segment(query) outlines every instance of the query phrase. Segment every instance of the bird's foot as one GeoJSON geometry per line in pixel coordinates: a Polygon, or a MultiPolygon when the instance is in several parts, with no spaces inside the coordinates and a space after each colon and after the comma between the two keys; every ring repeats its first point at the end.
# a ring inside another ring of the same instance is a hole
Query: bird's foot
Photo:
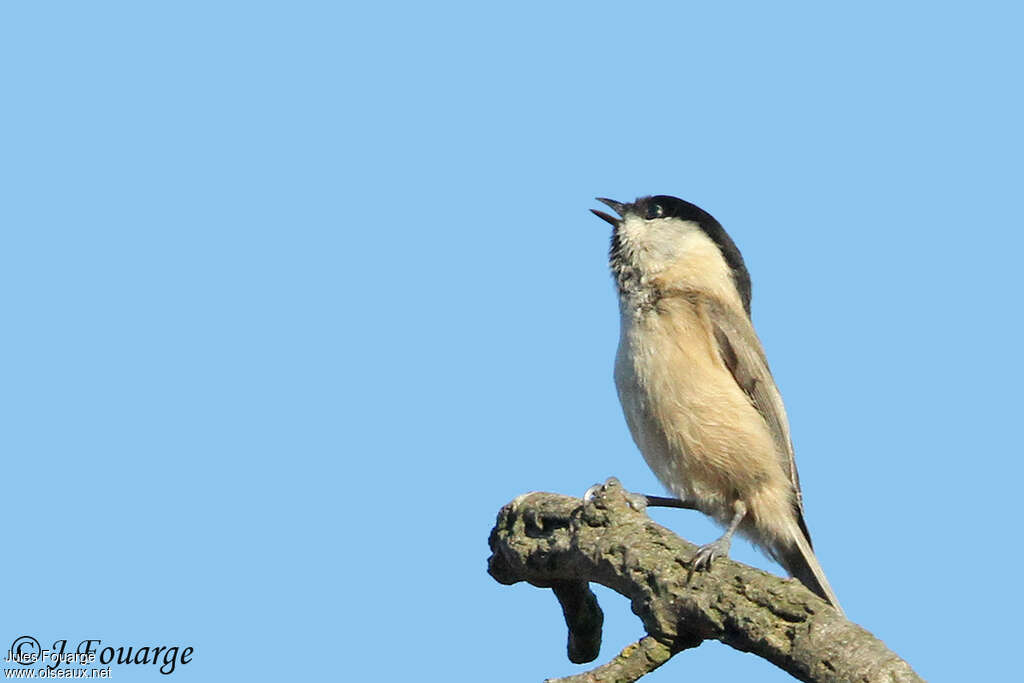
{"type": "MultiPolygon", "coordinates": [[[[621,484],[618,479],[614,477],[610,477],[602,484],[595,484],[586,490],[583,496],[583,500],[584,504],[589,504],[595,500],[599,495],[604,493],[610,489],[622,488],[621,484]]],[[[641,512],[645,512],[647,505],[648,498],[641,494],[637,494],[622,490],[627,502],[632,509],[641,512]]]]}
{"type": "Polygon", "coordinates": [[[723,536],[715,541],[701,546],[698,549],[691,560],[691,565],[694,571],[710,571],[713,561],[719,557],[728,557],[729,552],[731,545],[731,538],[723,536]]]}

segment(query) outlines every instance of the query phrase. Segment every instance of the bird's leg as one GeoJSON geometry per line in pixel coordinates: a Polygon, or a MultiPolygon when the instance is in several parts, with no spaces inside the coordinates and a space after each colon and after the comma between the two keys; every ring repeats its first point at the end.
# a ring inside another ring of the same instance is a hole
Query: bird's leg
{"type": "Polygon", "coordinates": [[[694,503],[684,499],[667,497],[645,495],[646,503],[648,507],[667,507],[694,510],[698,509],[694,503]]]}
{"type": "Polygon", "coordinates": [[[733,505],[734,515],[724,534],[717,540],[702,546],[698,549],[691,561],[691,565],[695,571],[709,571],[713,560],[720,556],[728,557],[732,537],[738,527],[747,513],[747,507],[743,501],[737,500],[733,505]]]}

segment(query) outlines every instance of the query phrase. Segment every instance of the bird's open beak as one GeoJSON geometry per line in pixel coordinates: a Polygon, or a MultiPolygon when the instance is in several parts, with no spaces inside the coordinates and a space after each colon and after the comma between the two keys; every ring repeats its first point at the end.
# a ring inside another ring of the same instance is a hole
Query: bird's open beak
{"type": "MultiPolygon", "coordinates": [[[[608,206],[622,217],[626,205],[617,201],[605,198],[597,198],[598,201],[608,206]]],[[[601,211],[592,209],[591,212],[614,227],[619,227],[622,218],[618,218],[601,211]]]]}

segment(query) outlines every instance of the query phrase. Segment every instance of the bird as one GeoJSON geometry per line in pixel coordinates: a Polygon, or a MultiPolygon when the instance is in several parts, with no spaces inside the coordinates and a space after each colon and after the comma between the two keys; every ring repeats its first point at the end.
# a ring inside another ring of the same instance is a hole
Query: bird
{"type": "Polygon", "coordinates": [[[687,507],[696,508],[726,528],[720,538],[699,548],[690,563],[694,571],[709,571],[715,558],[727,557],[735,532],[749,539],[801,583],[842,613],[841,607],[814,552],[804,516],[804,506],[785,407],[751,319],[751,278],[738,247],[714,216],[689,201],[666,195],[640,197],[630,204],[598,197],[615,215],[591,208],[592,213],[613,226],[608,263],[617,287],[620,313],[620,334],[614,369],[615,385],[632,438],[659,481],[687,507]]]}

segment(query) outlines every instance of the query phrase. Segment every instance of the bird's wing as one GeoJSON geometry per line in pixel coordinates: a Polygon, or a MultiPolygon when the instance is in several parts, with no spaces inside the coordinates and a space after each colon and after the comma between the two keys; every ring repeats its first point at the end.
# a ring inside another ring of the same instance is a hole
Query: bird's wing
{"type": "Polygon", "coordinates": [[[802,520],[803,506],[800,486],[789,429],[788,421],[782,398],[773,378],[760,342],[748,318],[742,313],[713,299],[704,297],[701,303],[711,323],[719,355],[737,383],[746,394],[766,422],[777,446],[776,450],[793,486],[801,526],[810,539],[802,520]]]}

